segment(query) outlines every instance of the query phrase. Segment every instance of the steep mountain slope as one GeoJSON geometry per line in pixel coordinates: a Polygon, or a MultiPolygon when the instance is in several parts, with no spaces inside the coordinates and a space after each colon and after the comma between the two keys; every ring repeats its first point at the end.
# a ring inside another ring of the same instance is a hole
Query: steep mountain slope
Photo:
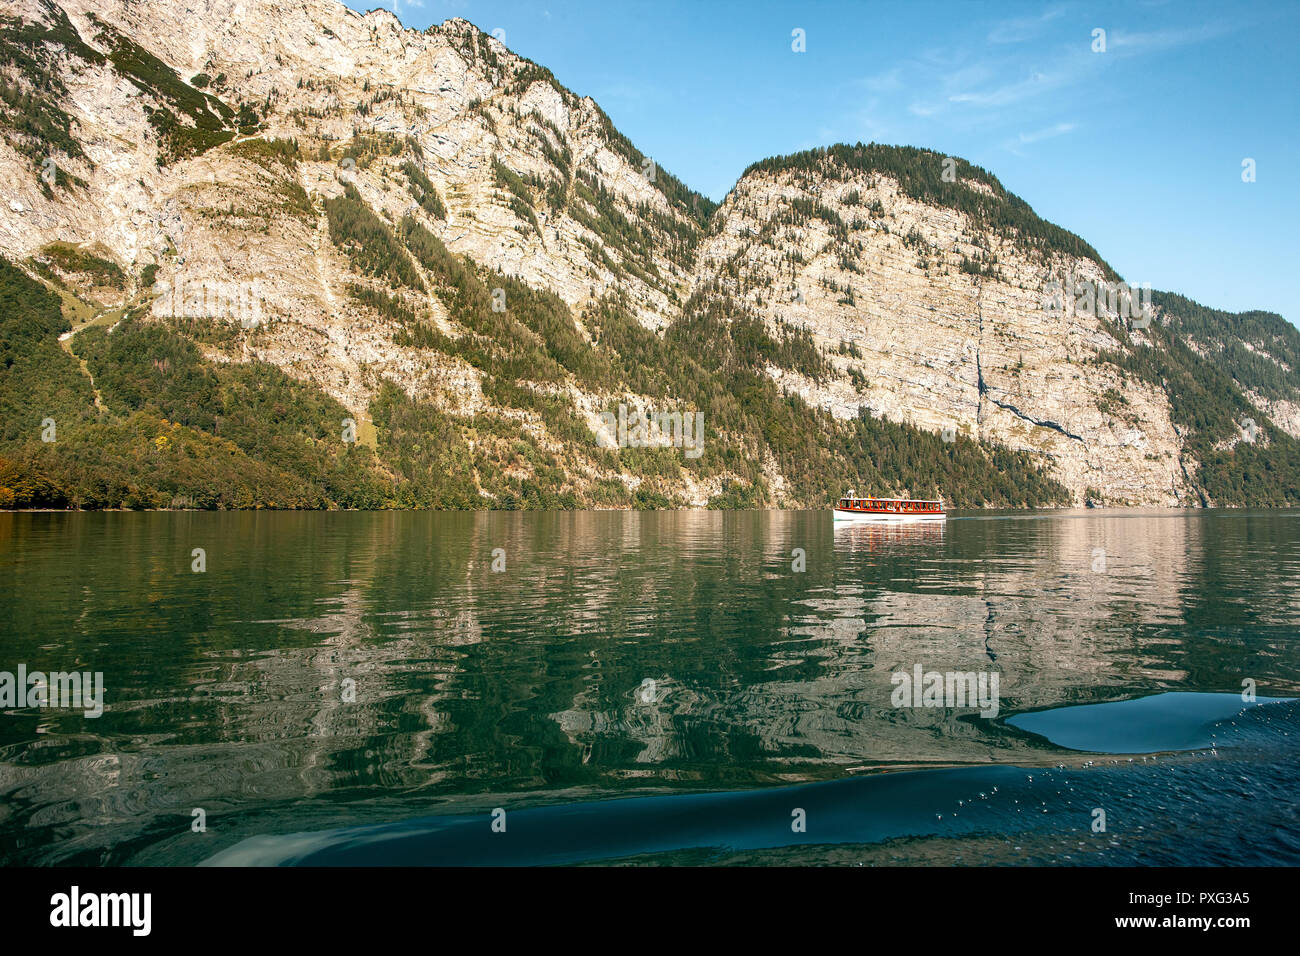
{"type": "Polygon", "coordinates": [[[1300,438],[1300,349],[1300,329],[1273,313],[1256,311],[1234,314],[1204,307],[1180,296],[1164,296],[1163,304],[1170,325],[1187,343],[1191,349],[1225,372],[1250,400],[1251,404],[1290,436],[1300,438]]]}
{"type": "MultiPolygon", "coordinates": [[[[848,418],[867,408],[872,414],[937,430],[946,428],[1047,459],[1056,478],[1090,499],[1129,504],[1173,505],[1188,501],[1241,500],[1247,482],[1230,492],[1217,480],[1213,496],[1197,470],[1206,458],[1265,429],[1282,444],[1271,453],[1293,461],[1300,332],[1268,312],[1230,316],[1175,296],[1151,294],[1151,309],[1143,316],[1140,289],[1123,301],[1119,276],[1079,237],[1043,221],[984,170],[931,151],[857,144],[770,159],[750,167],[715,216],[713,235],[701,246],[695,287],[721,288],[762,314],[768,327],[795,326],[810,331],[815,347],[832,355],[833,372],[808,377],[773,368],[772,373],[811,403],[848,418]],[[1171,383],[1170,362],[1204,392],[1194,413],[1171,383]]],[[[1294,500],[1294,474],[1279,483],[1264,482],[1256,502],[1294,500]]]]}
{"type": "Polygon", "coordinates": [[[6,0],[0,18],[0,177],[18,184],[0,210],[6,365],[0,375],[1,504],[272,506],[558,507],[824,504],[849,484],[916,495],[941,493],[959,505],[1036,505],[1088,500],[1141,504],[1295,500],[1296,343],[1277,316],[1231,317],[1163,296],[1151,327],[1127,330],[1118,315],[1043,309],[1044,287],[1054,276],[1101,282],[1116,277],[1087,244],[1038,218],[983,170],[924,151],[857,145],[756,163],[717,210],[628,143],[598,107],[461,19],[412,32],[383,10],[361,16],[330,0],[198,0],[183,12],[165,0],[6,0]],[[1168,389],[1174,351],[1179,381],[1226,383],[1209,420],[1168,389]],[[635,423],[653,410],[703,417],[702,447],[635,423]],[[1233,435],[1248,412],[1262,434],[1247,468],[1233,435]],[[609,428],[623,405],[633,440],[609,428]],[[1213,457],[1215,479],[1207,485],[1199,468],[1213,457]]]}
{"type": "Polygon", "coordinates": [[[1116,368],[1087,363],[1099,350],[1117,345],[1101,318],[1043,310],[1043,288],[1053,274],[1103,281],[1108,270],[1091,249],[1019,208],[988,174],[961,164],[946,196],[921,191],[942,181],[942,155],[872,146],[818,151],[752,166],[719,211],[720,227],[702,249],[698,283],[720,283],[760,311],[769,323],[785,322],[810,329],[817,347],[834,353],[834,373],[818,380],[782,375],[808,401],[849,417],[863,407],[892,420],[958,432],[1052,458],[1061,479],[1071,488],[1101,488],[1107,497],[1157,504],[1175,504],[1186,490],[1178,460],[1179,444],[1160,388],[1146,385],[1125,390],[1133,421],[1107,413],[1095,399],[1123,385],[1116,368]]]}

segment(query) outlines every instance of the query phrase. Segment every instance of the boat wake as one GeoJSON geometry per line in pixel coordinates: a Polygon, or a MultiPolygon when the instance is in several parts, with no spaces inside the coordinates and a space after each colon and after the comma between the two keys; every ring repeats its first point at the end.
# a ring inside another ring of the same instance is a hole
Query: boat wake
{"type": "Polygon", "coordinates": [[[486,807],[475,813],[422,817],[394,823],[250,837],[204,861],[208,865],[408,866],[429,865],[543,865],[601,863],[1005,863],[1138,865],[1151,864],[1267,865],[1300,862],[1300,760],[1294,744],[1300,733],[1300,701],[1278,701],[1245,708],[1237,695],[1167,694],[1136,701],[1066,708],[1015,717],[1007,723],[1065,745],[1085,745],[1095,755],[1048,767],[995,766],[878,773],[828,782],[736,792],[710,792],[588,800],[518,809],[486,807]],[[1155,744],[1162,753],[1128,756],[1137,740],[1155,744]],[[1228,835],[1218,824],[1229,816],[1248,819],[1228,835]]]}

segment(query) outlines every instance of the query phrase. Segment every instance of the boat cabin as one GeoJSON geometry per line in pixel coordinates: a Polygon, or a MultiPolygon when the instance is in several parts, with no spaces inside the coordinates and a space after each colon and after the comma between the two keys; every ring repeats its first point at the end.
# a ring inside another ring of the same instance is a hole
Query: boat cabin
{"type": "Polygon", "coordinates": [[[910,499],[868,497],[864,498],[846,496],[838,501],[837,508],[843,511],[888,514],[892,513],[905,514],[943,513],[943,505],[941,500],[910,499]]]}

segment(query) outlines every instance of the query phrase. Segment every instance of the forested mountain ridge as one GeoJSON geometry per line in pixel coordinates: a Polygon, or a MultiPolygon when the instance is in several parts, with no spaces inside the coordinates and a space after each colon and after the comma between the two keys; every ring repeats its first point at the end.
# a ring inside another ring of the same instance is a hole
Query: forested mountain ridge
{"type": "Polygon", "coordinates": [[[751,166],[714,215],[710,235],[700,246],[695,279],[698,288],[722,288],[773,327],[797,327],[830,362],[830,370],[773,369],[783,386],[841,418],[870,414],[1003,445],[1050,463],[1049,473],[1070,488],[1075,501],[1122,504],[1284,503],[1296,501],[1297,404],[1300,375],[1292,359],[1300,334],[1280,317],[1258,312],[1235,316],[1198,306],[1182,297],[1136,289],[1127,301],[1120,277],[1083,239],[1043,220],[984,169],[925,149],[858,144],[835,146],[762,161],[751,166]],[[1211,460],[1217,479],[1199,472],[1211,460]]]}
{"type": "Polygon", "coordinates": [[[199,0],[184,14],[163,0],[7,0],[0,12],[0,176],[20,184],[0,210],[0,505],[267,507],[523,507],[822,506],[850,486],[946,498],[959,507],[1071,504],[1277,504],[1298,502],[1296,330],[1274,315],[1220,313],[1162,294],[1145,329],[1104,310],[1046,309],[1045,288],[1056,278],[1102,285],[1119,279],[1085,241],[1041,219],[982,169],[924,150],[857,144],[756,162],[719,207],[692,191],[621,136],[598,106],[461,19],[413,32],[383,10],[360,15],[330,0],[199,0]],[[700,449],[636,438],[638,411],[703,417],[700,449]],[[606,424],[630,416],[632,441],[606,424]]]}

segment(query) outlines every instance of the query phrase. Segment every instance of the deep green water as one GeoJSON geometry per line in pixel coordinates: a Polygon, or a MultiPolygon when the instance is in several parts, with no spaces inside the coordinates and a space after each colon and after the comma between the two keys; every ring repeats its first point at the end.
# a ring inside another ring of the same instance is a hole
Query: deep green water
{"type": "Polygon", "coordinates": [[[98,720],[67,711],[7,708],[0,713],[0,860],[5,863],[392,862],[1300,862],[1300,719],[1288,702],[1238,711],[1245,678],[1261,697],[1300,697],[1300,512],[1145,512],[956,515],[945,528],[833,527],[828,513],[229,513],[0,514],[0,669],[103,671],[107,707],[98,720]],[[893,707],[891,673],[923,670],[996,673],[1001,695],[996,719],[967,708],[893,707]],[[1082,709],[1014,726],[1016,714],[1171,693],[1192,692],[1123,710],[1082,709]],[[1107,808],[1107,832],[1090,830],[1094,807],[1107,808]],[[506,833],[491,832],[492,809],[506,810],[506,833]],[[192,832],[193,809],[206,811],[207,832],[192,832]],[[206,572],[192,572],[193,548],[205,549],[206,572]],[[807,831],[791,830],[792,810],[805,810],[807,831]],[[792,571],[792,549],[804,550],[806,571],[792,571]]]}

